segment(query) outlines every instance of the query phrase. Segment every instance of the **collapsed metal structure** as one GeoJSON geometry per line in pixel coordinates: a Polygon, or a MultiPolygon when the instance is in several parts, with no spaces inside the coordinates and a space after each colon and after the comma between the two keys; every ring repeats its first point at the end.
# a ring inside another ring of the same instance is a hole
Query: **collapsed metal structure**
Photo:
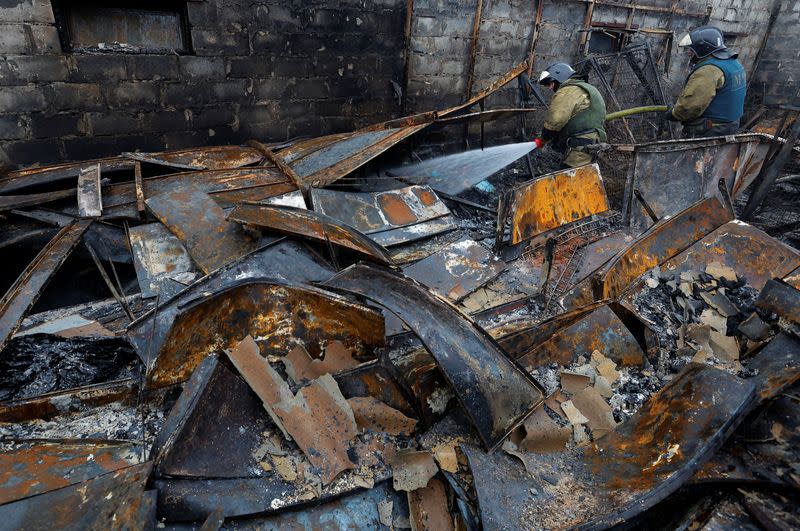
{"type": "MultiPolygon", "coordinates": [[[[524,62],[464,105],[371,126],[359,131],[284,144],[213,147],[158,153],[125,153],[111,158],[15,171],[0,180],[3,251],[40,246],[0,301],[0,432],[4,449],[0,476],[0,513],[11,525],[149,528],[159,523],[204,526],[404,528],[424,529],[603,528],[662,516],[690,490],[728,484],[748,489],[742,505],[763,525],[793,525],[795,516],[765,511],[797,493],[796,442],[800,436],[795,395],[782,394],[800,379],[800,252],[736,218],[734,203],[764,172],[775,140],[765,134],[614,146],[628,161],[621,212],[613,208],[598,164],[519,181],[501,193],[496,209],[399,179],[386,190],[369,191],[369,175],[355,181],[354,172],[425,128],[514,116],[531,110],[468,111],[528,68],[524,62]],[[51,282],[59,290],[58,271],[70,261],[94,265],[111,299],[31,313],[51,282]],[[114,344],[113,367],[101,369],[95,350],[100,340],[114,344]],[[741,434],[755,428],[772,432],[771,452],[741,434]],[[135,275],[135,288],[124,284],[125,270],[135,275]],[[57,344],[61,358],[40,345],[57,344]],[[77,380],[53,378],[79,371],[77,380]]],[[[699,508],[670,513],[690,523],[701,521],[699,508]]],[[[608,76],[597,60],[585,66],[608,76]]]]}

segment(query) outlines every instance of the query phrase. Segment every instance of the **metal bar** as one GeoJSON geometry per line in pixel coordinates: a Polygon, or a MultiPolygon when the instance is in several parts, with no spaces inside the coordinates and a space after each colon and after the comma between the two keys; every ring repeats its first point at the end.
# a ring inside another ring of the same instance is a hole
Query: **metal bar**
{"type": "Polygon", "coordinates": [[[475,67],[478,41],[480,33],[480,27],[482,15],[483,0],[477,0],[476,9],[474,19],[470,47],[470,53],[468,67],[468,74],[464,97],[464,102],[469,101],[472,95],[472,91],[474,80],[474,71],[475,67]]]}
{"type": "Polygon", "coordinates": [[[407,0],[406,5],[406,15],[404,29],[404,50],[403,59],[404,63],[403,70],[403,82],[401,100],[401,115],[405,115],[408,103],[408,87],[410,76],[411,50],[411,32],[413,20],[414,4],[414,0],[407,0]]]}
{"type": "Polygon", "coordinates": [[[4,347],[11,336],[19,327],[22,320],[30,309],[35,303],[52,277],[70,254],[92,222],[91,220],[80,220],[67,225],[56,234],[26,268],[0,300],[0,351],[4,347]]]}
{"type": "Polygon", "coordinates": [[[260,152],[266,158],[264,159],[271,162],[305,194],[308,187],[297,173],[285,162],[281,156],[277,154],[271,149],[264,144],[255,140],[251,140],[247,142],[247,144],[260,152]]]}
{"type": "Polygon", "coordinates": [[[579,55],[587,55],[589,37],[591,33],[589,30],[592,21],[595,4],[595,0],[588,0],[586,12],[583,24],[583,31],[581,34],[579,45],[579,55]]]}
{"type": "Polygon", "coordinates": [[[109,277],[92,246],[87,241],[84,244],[102,277],[114,298],[129,318],[131,322],[135,320],[135,317],[125,303],[123,303],[121,295],[117,291],[113,283],[109,277]]]}
{"type": "Polygon", "coordinates": [[[634,189],[634,194],[636,198],[640,203],[645,210],[648,215],[655,224],[659,221],[659,217],[657,215],[646,201],[641,193],[638,189],[634,189]]]}
{"type": "Polygon", "coordinates": [[[437,190],[434,190],[438,196],[444,199],[452,201],[470,207],[474,208],[491,213],[496,215],[498,211],[490,207],[464,199],[460,197],[451,195],[437,190]]]}
{"type": "Polygon", "coordinates": [[[120,280],[113,262],[109,257],[108,261],[114,277],[118,291],[120,294],[127,313],[132,316],[133,314],[129,305],[126,297],[120,280]]]}
{"type": "Polygon", "coordinates": [[[134,168],[134,175],[136,198],[136,207],[139,214],[139,218],[143,220],[146,216],[146,211],[141,166],[141,162],[136,161],[134,168]]]}
{"type": "Polygon", "coordinates": [[[765,168],[763,168],[759,180],[748,201],[742,214],[742,219],[750,219],[765,198],[777,179],[778,175],[787,162],[800,135],[800,119],[796,119],[791,131],[782,147],[778,151],[774,160],[767,163],[765,168]]]}
{"type": "Polygon", "coordinates": [[[627,9],[633,9],[641,11],[667,13],[674,13],[682,16],[699,17],[703,17],[704,18],[708,16],[708,11],[700,12],[696,12],[679,9],[675,9],[657,6],[651,6],[636,4],[627,4],[606,0],[571,0],[573,1],[585,3],[591,3],[598,6],[622,8],[627,9]]]}
{"type": "Polygon", "coordinates": [[[78,211],[81,217],[100,217],[102,214],[102,198],[100,178],[100,164],[87,168],[81,170],[78,177],[77,196],[78,211]]]}
{"type": "Polygon", "coordinates": [[[527,73],[529,79],[531,77],[535,60],[535,52],[538,42],[540,30],[544,0],[536,0],[536,13],[533,26],[530,46],[528,56],[528,68],[527,73]]]}

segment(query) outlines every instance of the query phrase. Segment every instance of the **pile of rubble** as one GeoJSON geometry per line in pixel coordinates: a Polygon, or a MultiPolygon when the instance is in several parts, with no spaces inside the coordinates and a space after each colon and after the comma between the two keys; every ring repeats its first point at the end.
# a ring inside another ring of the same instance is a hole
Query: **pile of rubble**
{"type": "Polygon", "coordinates": [[[498,184],[497,206],[478,203],[468,167],[462,167],[464,187],[444,187],[434,159],[425,167],[440,180],[426,182],[380,170],[390,158],[389,148],[442,121],[487,120],[498,114],[462,114],[524,70],[524,63],[464,106],[385,123],[351,133],[281,144],[216,147],[157,153],[126,153],[113,158],[19,170],[0,180],[1,245],[17,278],[0,301],[0,515],[18,527],[318,528],[479,529],[636,526],[797,526],[800,350],[800,252],[735,218],[732,199],[757,180],[768,136],[754,135],[620,147],[631,156],[622,211],[612,210],[598,164],[498,184]]]}

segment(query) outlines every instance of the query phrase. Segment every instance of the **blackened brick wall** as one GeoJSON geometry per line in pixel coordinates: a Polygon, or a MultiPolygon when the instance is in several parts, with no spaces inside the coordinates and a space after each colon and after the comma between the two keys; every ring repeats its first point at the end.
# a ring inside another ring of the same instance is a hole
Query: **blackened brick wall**
{"type": "Polygon", "coordinates": [[[771,106],[788,104],[799,105],[798,92],[800,88],[800,0],[782,0],[769,37],[766,43],[750,86],[749,102],[752,110],[762,105],[771,106]]]}
{"type": "Polygon", "coordinates": [[[400,110],[389,81],[402,82],[405,0],[356,1],[203,0],[186,2],[194,55],[154,55],[63,53],[49,0],[0,0],[0,166],[15,166],[96,157],[131,150],[149,150],[246,141],[250,139],[273,140],[343,131],[396,116],[400,110]]]}

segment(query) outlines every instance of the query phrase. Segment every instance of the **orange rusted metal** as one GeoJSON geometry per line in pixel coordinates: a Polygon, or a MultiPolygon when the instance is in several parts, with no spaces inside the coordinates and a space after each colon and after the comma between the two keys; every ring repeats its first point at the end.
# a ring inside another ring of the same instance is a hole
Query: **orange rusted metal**
{"type": "Polygon", "coordinates": [[[99,164],[103,173],[122,171],[130,171],[134,169],[135,162],[118,156],[71,163],[65,163],[25,169],[9,172],[0,179],[0,193],[5,194],[27,188],[42,185],[49,185],[62,181],[70,181],[73,188],[77,182],[77,178],[81,170],[99,164]]]}
{"type": "Polygon", "coordinates": [[[243,204],[236,207],[228,216],[229,220],[259,229],[309,237],[324,242],[330,242],[354,250],[367,256],[380,263],[389,264],[393,263],[388,251],[355,229],[317,212],[292,207],[272,205],[243,204]]]}
{"type": "Polygon", "coordinates": [[[4,346],[11,336],[19,327],[22,320],[30,309],[35,303],[52,277],[71,253],[91,224],[92,220],[79,220],[71,223],[60,230],[53,238],[35,257],[0,300],[0,351],[4,346]]]}
{"type": "Polygon", "coordinates": [[[109,472],[130,466],[139,462],[139,451],[128,444],[73,441],[47,442],[22,444],[13,449],[0,452],[0,505],[48,492],[82,482],[109,472]]]}
{"type": "Polygon", "coordinates": [[[259,344],[262,354],[283,355],[296,345],[303,345],[313,357],[320,357],[325,341],[340,340],[361,360],[373,358],[373,350],[384,343],[384,327],[381,312],[354,303],[340,296],[308,286],[300,287],[274,283],[250,282],[227,289],[186,305],[175,319],[155,360],[145,360],[151,367],[149,374],[149,386],[158,387],[186,380],[200,361],[215,351],[231,348],[247,335],[252,335],[259,344]]]}
{"type": "Polygon", "coordinates": [[[170,151],[150,153],[135,152],[122,154],[122,156],[132,160],[176,168],[194,170],[210,170],[231,169],[256,164],[262,161],[264,157],[259,151],[251,147],[233,146],[211,146],[170,151]]]}
{"type": "MultiPolygon", "coordinates": [[[[607,211],[610,208],[597,164],[593,164],[577,168],[553,173],[523,184],[507,193],[503,200],[507,206],[503,211],[507,213],[511,226],[511,244],[515,244],[557,227],[589,216],[607,211]]],[[[507,223],[505,220],[498,220],[498,227],[504,229],[507,223]]]]}
{"type": "Polygon", "coordinates": [[[641,275],[678,254],[731,219],[731,214],[715,196],[696,203],[673,217],[662,220],[653,226],[599,269],[592,278],[595,299],[615,299],[641,275]]]}

